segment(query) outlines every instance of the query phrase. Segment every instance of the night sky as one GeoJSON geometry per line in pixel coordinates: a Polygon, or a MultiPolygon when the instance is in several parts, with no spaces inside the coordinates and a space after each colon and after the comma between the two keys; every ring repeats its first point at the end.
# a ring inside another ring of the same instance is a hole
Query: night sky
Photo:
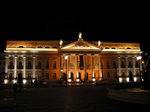
{"type": "Polygon", "coordinates": [[[60,8],[56,12],[58,6],[52,9],[44,8],[44,6],[38,6],[31,8],[33,6],[28,7],[24,6],[23,9],[21,5],[18,9],[15,9],[11,6],[10,10],[1,11],[0,26],[0,36],[1,52],[5,47],[5,41],[8,40],[55,40],[59,39],[68,40],[78,40],[78,32],[82,32],[84,40],[92,40],[111,41],[136,42],[140,42],[145,51],[149,53],[148,44],[148,38],[149,36],[147,26],[148,28],[148,18],[147,11],[143,7],[139,7],[139,6],[134,9],[130,10],[129,8],[127,11],[127,7],[121,8],[122,6],[114,8],[116,6],[111,6],[111,8],[106,11],[107,7],[98,8],[102,6],[102,5],[93,9],[89,4],[86,8],[84,7],[80,7],[76,6],[74,10],[70,10],[71,6],[63,10],[65,6],[60,8]]]}

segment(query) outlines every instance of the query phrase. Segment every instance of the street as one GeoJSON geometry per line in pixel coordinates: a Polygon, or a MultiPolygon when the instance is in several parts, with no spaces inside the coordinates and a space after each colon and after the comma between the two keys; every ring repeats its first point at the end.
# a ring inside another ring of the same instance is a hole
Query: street
{"type": "Polygon", "coordinates": [[[66,87],[68,88],[62,87],[58,87],[38,88],[29,88],[25,89],[25,87],[22,92],[15,93],[14,94],[12,90],[4,90],[0,91],[0,112],[99,112],[97,111],[104,112],[110,112],[114,111],[121,112],[148,112],[150,111],[150,107],[143,105],[127,103],[113,100],[108,98],[107,95],[107,91],[105,86],[78,86],[76,87],[66,87]]]}

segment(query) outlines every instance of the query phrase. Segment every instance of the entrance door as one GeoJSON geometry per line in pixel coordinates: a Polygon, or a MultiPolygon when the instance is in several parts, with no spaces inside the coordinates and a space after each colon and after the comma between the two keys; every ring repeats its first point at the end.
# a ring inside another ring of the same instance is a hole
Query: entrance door
{"type": "Polygon", "coordinates": [[[73,82],[74,78],[74,75],[71,71],[71,79],[73,82]]]}
{"type": "Polygon", "coordinates": [[[87,81],[88,81],[88,73],[86,73],[85,76],[84,80],[87,81]]]}
{"type": "Polygon", "coordinates": [[[81,73],[79,71],[79,78],[81,81],[81,73]]]}
{"type": "Polygon", "coordinates": [[[129,81],[133,81],[133,75],[131,71],[129,71],[129,81]]]}
{"type": "Polygon", "coordinates": [[[17,82],[22,84],[23,78],[22,73],[19,73],[18,75],[17,82]]]}

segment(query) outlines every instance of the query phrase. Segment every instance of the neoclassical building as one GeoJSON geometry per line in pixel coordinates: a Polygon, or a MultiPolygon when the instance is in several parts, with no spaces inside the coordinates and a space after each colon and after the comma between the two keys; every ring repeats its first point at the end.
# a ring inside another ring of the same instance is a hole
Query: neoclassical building
{"type": "Polygon", "coordinates": [[[47,81],[52,80],[59,80],[63,78],[63,76],[67,74],[67,78],[69,82],[74,81],[72,82],[89,81],[97,81],[102,80],[111,81],[128,82],[133,81],[135,82],[140,81],[141,73],[142,69],[140,57],[141,55],[140,43],[111,42],[91,41],[83,40],[81,32],[79,34],[78,39],[75,41],[52,40],[46,41],[12,41],[8,40],[5,51],[4,51],[6,56],[5,61],[5,73],[7,74],[5,78],[5,83],[15,83],[19,73],[23,78],[23,82],[26,83],[30,80],[43,80],[47,81]]]}

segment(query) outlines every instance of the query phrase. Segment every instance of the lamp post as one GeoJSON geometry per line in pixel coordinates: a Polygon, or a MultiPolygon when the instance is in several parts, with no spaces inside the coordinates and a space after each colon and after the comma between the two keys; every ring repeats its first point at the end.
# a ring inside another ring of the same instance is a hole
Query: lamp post
{"type": "Polygon", "coordinates": [[[67,64],[68,56],[65,56],[66,66],[66,77],[65,75],[66,86],[67,88],[67,64]]]}

